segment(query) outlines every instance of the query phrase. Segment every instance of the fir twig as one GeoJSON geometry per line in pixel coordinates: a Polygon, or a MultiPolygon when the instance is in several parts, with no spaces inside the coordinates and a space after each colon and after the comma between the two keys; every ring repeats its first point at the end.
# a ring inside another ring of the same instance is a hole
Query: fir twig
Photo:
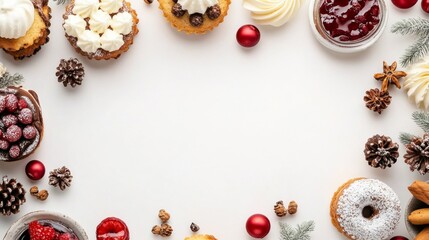
{"type": "Polygon", "coordinates": [[[424,112],[419,111],[415,111],[414,113],[413,111],[412,117],[413,121],[425,132],[429,132],[429,114],[424,112]]]}
{"type": "Polygon", "coordinates": [[[65,4],[64,3],[68,0],[54,0],[52,1],[57,2],[57,5],[65,4]]]}
{"type": "Polygon", "coordinates": [[[400,62],[403,67],[405,67],[412,63],[413,63],[419,60],[425,56],[429,51],[429,33],[427,36],[423,36],[419,38],[416,42],[406,49],[406,50],[403,56],[401,57],[400,62]]]}
{"type": "Polygon", "coordinates": [[[21,74],[17,73],[13,74],[15,75],[10,75],[9,71],[8,73],[7,71],[0,79],[0,88],[5,88],[9,86],[16,86],[20,85],[23,81],[23,77],[21,74]]]}
{"type": "Polygon", "coordinates": [[[413,137],[415,137],[414,135],[407,133],[400,133],[400,136],[399,137],[402,144],[406,145],[411,143],[413,137]]]}
{"type": "Polygon", "coordinates": [[[420,18],[410,18],[408,19],[404,19],[392,25],[391,32],[394,33],[398,33],[404,35],[411,34],[415,34],[420,36],[424,36],[428,34],[429,32],[429,20],[420,18]]]}
{"type": "Polygon", "coordinates": [[[313,231],[314,231],[315,225],[314,221],[308,221],[301,224],[299,224],[295,229],[289,225],[285,223],[280,223],[281,231],[281,240],[310,240],[310,236],[309,233],[313,231]]]}

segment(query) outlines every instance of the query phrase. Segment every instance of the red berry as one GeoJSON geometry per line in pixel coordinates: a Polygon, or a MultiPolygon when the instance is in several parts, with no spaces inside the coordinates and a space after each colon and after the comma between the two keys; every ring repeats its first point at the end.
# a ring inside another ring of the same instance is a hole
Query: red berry
{"type": "Polygon", "coordinates": [[[401,236],[396,236],[394,237],[393,237],[389,240],[408,240],[408,238],[401,236]]]}
{"type": "Polygon", "coordinates": [[[256,45],[259,42],[260,38],[260,32],[256,26],[252,25],[243,25],[243,26],[239,28],[236,34],[236,39],[239,44],[244,47],[252,47],[256,45]]]}
{"type": "Polygon", "coordinates": [[[6,103],[6,108],[10,113],[15,112],[18,108],[18,98],[13,94],[9,94],[5,97],[6,103]]]}
{"type": "Polygon", "coordinates": [[[18,145],[14,145],[9,149],[9,153],[10,157],[15,158],[19,157],[20,155],[20,149],[18,145]]]}
{"type": "Polygon", "coordinates": [[[427,0],[422,0],[421,5],[422,9],[427,13],[429,13],[429,1],[427,0]]]}
{"type": "Polygon", "coordinates": [[[7,150],[9,147],[9,142],[8,142],[5,140],[0,140],[0,149],[5,150],[7,150]]]}
{"type": "Polygon", "coordinates": [[[13,125],[6,129],[5,139],[10,142],[14,142],[18,141],[21,137],[22,135],[22,131],[20,127],[16,125],[13,125]]]}
{"type": "Polygon", "coordinates": [[[30,125],[26,126],[22,131],[22,133],[24,137],[25,138],[29,140],[35,138],[37,134],[37,131],[35,127],[30,125]]]}
{"type": "Polygon", "coordinates": [[[410,8],[416,4],[417,2],[417,0],[392,0],[392,3],[397,7],[401,9],[406,9],[410,8]]]}
{"type": "Polygon", "coordinates": [[[0,112],[3,112],[6,108],[6,98],[4,97],[0,97],[0,112]]]}
{"type": "Polygon", "coordinates": [[[121,220],[117,218],[113,217],[110,217],[105,219],[97,226],[96,233],[97,240],[129,240],[129,232],[128,228],[125,223],[121,220]]]}
{"type": "Polygon", "coordinates": [[[27,102],[23,99],[21,99],[23,98],[19,99],[18,104],[18,108],[21,109],[27,108],[28,106],[27,102]]]}
{"type": "Polygon", "coordinates": [[[69,233],[64,233],[60,234],[57,238],[54,239],[57,240],[78,240],[75,236],[69,233]]]}
{"type": "Polygon", "coordinates": [[[38,221],[34,221],[29,224],[29,229],[30,239],[33,240],[54,240],[55,238],[56,233],[53,227],[49,226],[44,226],[38,223],[38,221]]]}
{"type": "Polygon", "coordinates": [[[5,127],[7,128],[13,125],[17,124],[18,120],[18,119],[15,115],[9,114],[7,115],[6,115],[2,117],[2,121],[5,127]]]}
{"type": "Polygon", "coordinates": [[[28,108],[25,108],[21,110],[21,111],[18,115],[18,119],[21,123],[26,124],[31,124],[33,120],[33,115],[32,111],[28,108]]]}

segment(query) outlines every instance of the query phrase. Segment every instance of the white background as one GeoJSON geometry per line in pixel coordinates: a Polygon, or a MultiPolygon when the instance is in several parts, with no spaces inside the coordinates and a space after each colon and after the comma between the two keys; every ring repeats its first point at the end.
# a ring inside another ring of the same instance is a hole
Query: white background
{"type": "MultiPolygon", "coordinates": [[[[170,213],[174,233],[171,239],[178,240],[190,235],[189,224],[194,221],[201,226],[200,233],[214,234],[220,240],[250,239],[244,227],[247,218],[254,213],[263,213],[271,219],[272,229],[266,239],[279,239],[278,219],[273,212],[274,202],[295,200],[299,205],[298,214],[281,219],[292,224],[315,219],[316,229],[312,239],[344,239],[330,223],[329,206],[332,194],[343,182],[355,177],[377,178],[391,186],[399,195],[403,210],[411,196],[406,187],[416,179],[428,179],[411,172],[403,161],[404,147],[400,145],[401,156],[393,167],[387,170],[374,169],[368,166],[363,153],[365,141],[375,134],[390,135],[396,142],[401,131],[422,135],[421,130],[411,121],[411,113],[417,109],[402,90],[391,88],[392,104],[381,116],[365,108],[363,97],[366,90],[381,86],[372,76],[382,70],[382,61],[394,62],[415,39],[390,33],[390,26],[402,18],[425,15],[418,4],[410,11],[398,10],[388,1],[390,17],[387,29],[375,45],[363,53],[340,55],[328,51],[315,40],[308,23],[308,0],[291,22],[280,28],[259,26],[262,41],[253,49],[243,49],[235,40],[236,30],[242,25],[252,22],[249,12],[243,9],[239,0],[233,1],[225,21],[214,31],[203,36],[190,36],[177,32],[165,20],[156,2],[147,6],[143,0],[133,0],[132,4],[140,18],[139,33],[129,51],[117,60],[105,61],[90,61],[77,54],[67,41],[61,26],[64,7],[51,3],[53,14],[50,41],[38,54],[24,61],[16,61],[2,52],[0,58],[11,73],[20,72],[26,77],[25,87],[36,90],[42,103],[45,125],[45,137],[38,151],[28,159],[15,163],[0,163],[0,174],[14,177],[23,182],[28,189],[33,185],[48,189],[51,194],[47,202],[40,202],[29,195],[19,215],[0,218],[0,235],[4,234],[10,225],[25,213],[42,209],[64,213],[78,221],[86,230],[90,239],[95,239],[95,227],[105,217],[116,216],[127,222],[133,240],[159,239],[151,234],[152,225],[159,224],[158,210],[165,207],[170,213]],[[48,171],[66,164],[74,175],[73,186],[63,192],[48,185],[47,176],[36,183],[27,178],[23,169],[30,159],[39,159],[44,162],[48,171]],[[55,77],[56,68],[61,58],[78,57],[85,65],[86,75],[82,86],[72,89],[63,87],[55,77]]],[[[407,235],[402,217],[395,234],[407,235]]]]}

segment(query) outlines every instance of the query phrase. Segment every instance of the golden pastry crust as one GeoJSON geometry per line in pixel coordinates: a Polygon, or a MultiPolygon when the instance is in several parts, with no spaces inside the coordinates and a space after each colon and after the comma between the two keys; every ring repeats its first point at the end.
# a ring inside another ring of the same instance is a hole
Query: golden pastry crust
{"type": "Polygon", "coordinates": [[[203,25],[196,27],[192,26],[189,21],[189,15],[187,11],[182,17],[178,18],[172,14],[172,8],[175,3],[171,0],[158,0],[159,4],[159,8],[162,10],[165,17],[171,24],[174,27],[179,31],[185,32],[189,34],[204,34],[207,32],[212,30],[225,20],[224,19],[227,14],[231,0],[219,0],[218,4],[221,9],[221,15],[217,18],[213,20],[207,17],[207,13],[203,15],[203,25]]]}
{"type": "Polygon", "coordinates": [[[365,179],[363,178],[353,178],[355,179],[351,179],[339,187],[337,191],[334,194],[331,201],[330,207],[330,211],[331,221],[335,228],[345,236],[350,239],[352,239],[351,236],[347,235],[343,230],[338,221],[337,208],[339,199],[345,189],[346,189],[354,182],[358,180],[365,179]]]}
{"type": "Polygon", "coordinates": [[[27,32],[26,35],[17,39],[10,39],[0,38],[0,48],[3,48],[7,53],[12,55],[16,59],[22,59],[25,57],[29,57],[33,55],[39,51],[42,45],[46,44],[49,40],[48,36],[50,33],[49,26],[44,19],[51,20],[51,8],[47,5],[42,7],[42,12],[40,12],[35,8],[35,19],[33,24],[27,32]],[[44,16],[41,16],[42,13],[44,16]]]}
{"type": "Polygon", "coordinates": [[[185,238],[185,240],[217,240],[214,236],[210,235],[195,235],[185,238]]]}
{"type": "MultiPolygon", "coordinates": [[[[132,15],[133,19],[133,23],[132,32],[124,36],[124,43],[121,48],[115,51],[110,52],[100,49],[96,52],[100,52],[98,54],[90,53],[84,51],[77,46],[77,38],[70,36],[66,34],[65,35],[67,39],[76,51],[80,54],[89,58],[89,59],[102,60],[117,59],[123,53],[127,52],[129,48],[133,43],[134,38],[139,32],[137,25],[139,22],[136,11],[131,8],[131,4],[127,1],[123,1],[124,3],[124,9],[132,15]]],[[[74,0],[71,0],[68,6],[67,4],[65,15],[64,13],[63,17],[65,21],[72,12],[74,5],[74,0]]],[[[90,19],[84,19],[88,22],[90,19]]]]}

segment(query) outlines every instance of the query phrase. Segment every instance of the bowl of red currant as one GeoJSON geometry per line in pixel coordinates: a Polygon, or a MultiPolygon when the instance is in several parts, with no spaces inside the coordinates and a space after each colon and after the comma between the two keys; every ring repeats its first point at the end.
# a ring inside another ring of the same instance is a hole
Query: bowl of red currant
{"type": "Polygon", "coordinates": [[[25,215],[16,221],[8,230],[3,240],[44,240],[48,239],[57,240],[89,240],[84,230],[77,222],[62,214],[44,211],[36,211],[25,215]]]}
{"type": "Polygon", "coordinates": [[[387,23],[388,11],[384,0],[311,0],[309,12],[311,27],[317,39],[321,44],[330,49],[337,52],[348,53],[361,51],[366,49],[375,43],[383,33],[387,23]]]}

